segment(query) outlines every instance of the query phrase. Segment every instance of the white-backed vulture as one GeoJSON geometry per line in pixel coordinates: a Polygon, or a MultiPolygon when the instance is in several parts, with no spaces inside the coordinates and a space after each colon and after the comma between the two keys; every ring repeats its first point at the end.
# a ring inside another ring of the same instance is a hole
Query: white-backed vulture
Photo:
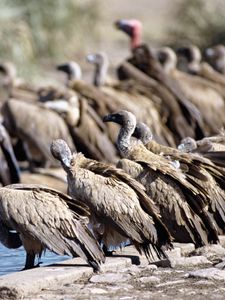
{"type": "MultiPolygon", "coordinates": [[[[164,119],[160,115],[162,101],[157,97],[146,97],[137,87],[137,82],[130,80],[125,82],[121,81],[110,82],[106,77],[106,75],[108,64],[108,59],[105,53],[98,53],[96,54],[89,54],[87,57],[88,61],[95,65],[95,70],[93,82],[101,91],[100,93],[95,87],[76,86],[79,92],[93,99],[93,104],[96,108],[96,110],[101,118],[105,116],[107,113],[111,113],[119,109],[123,109],[128,110],[135,114],[139,120],[145,122],[151,127],[155,137],[158,142],[166,145],[175,146],[175,142],[172,134],[163,121],[164,119]]],[[[116,138],[114,127],[110,122],[107,127],[108,129],[110,138],[114,142],[116,138]]]]}
{"type": "MultiPolygon", "coordinates": [[[[15,230],[18,234],[26,252],[26,258],[25,269],[33,268],[36,255],[40,257],[42,253],[47,249],[60,255],[80,256],[85,259],[94,270],[99,270],[100,263],[104,261],[104,256],[99,245],[96,241],[86,225],[87,221],[87,217],[89,213],[87,209],[82,203],[78,203],[73,199],[65,194],[61,193],[56,190],[51,189],[38,185],[31,185],[15,184],[0,188],[0,221],[6,231],[9,235],[11,230],[15,230]]],[[[2,238],[0,231],[0,239],[2,238]]]]}
{"type": "Polygon", "coordinates": [[[78,199],[88,205],[91,211],[91,218],[94,231],[102,237],[99,238],[107,248],[119,246],[128,240],[132,241],[135,246],[140,253],[143,251],[149,260],[151,257],[151,245],[159,257],[165,256],[163,248],[171,247],[171,237],[165,226],[162,222],[152,201],[144,192],[144,187],[133,179],[123,171],[109,165],[85,158],[82,153],[76,153],[72,154],[67,144],[62,140],[57,140],[52,143],[51,148],[52,154],[56,159],[60,161],[67,174],[69,193],[78,199]]]}
{"type": "MultiPolygon", "coordinates": [[[[186,66],[185,71],[193,75],[197,75],[198,81],[201,81],[201,78],[205,79],[202,81],[207,82],[208,86],[214,89],[219,93],[225,98],[225,79],[224,75],[220,73],[216,70],[208,63],[204,61],[201,61],[202,57],[200,49],[194,45],[188,45],[190,46],[182,47],[177,49],[178,63],[178,69],[180,65],[179,63],[181,59],[182,61],[183,59],[183,65],[185,65],[186,66]]],[[[205,51],[207,54],[207,49],[205,51]]],[[[205,57],[207,56],[206,54],[205,57]]]]}
{"type": "Polygon", "coordinates": [[[11,99],[3,104],[2,112],[4,120],[4,124],[10,135],[21,139],[26,147],[28,158],[31,164],[36,162],[41,166],[58,166],[51,155],[49,148],[52,140],[56,138],[64,138],[73,150],[75,148],[67,126],[62,118],[56,113],[50,110],[37,105],[13,99],[11,99]]]}
{"type": "Polygon", "coordinates": [[[210,81],[200,77],[196,75],[194,76],[177,70],[176,66],[177,62],[177,58],[175,52],[171,48],[167,47],[163,47],[156,50],[156,54],[166,73],[177,82],[179,86],[188,99],[198,108],[202,116],[204,127],[204,132],[206,136],[218,133],[218,132],[225,124],[225,103],[222,95],[213,88],[213,83],[210,83],[210,81]]]}
{"type": "Polygon", "coordinates": [[[142,141],[147,149],[155,154],[160,155],[164,157],[170,161],[174,166],[182,170],[185,175],[198,183],[200,187],[204,188],[207,193],[209,201],[208,200],[209,211],[212,215],[221,233],[224,233],[225,229],[225,194],[224,189],[219,186],[221,185],[225,186],[224,175],[225,177],[225,172],[220,168],[216,166],[208,159],[195,154],[189,154],[181,152],[180,150],[165,146],[160,145],[152,139],[152,134],[150,128],[147,127],[146,124],[141,123],[137,123],[133,136],[142,141]],[[216,183],[219,177],[220,185],[216,183]]]}
{"type": "Polygon", "coordinates": [[[218,44],[218,45],[208,48],[205,51],[205,57],[207,61],[211,64],[214,69],[220,73],[225,74],[225,46],[221,44],[218,44]]]}
{"type": "Polygon", "coordinates": [[[0,82],[1,88],[5,90],[5,97],[2,99],[5,100],[9,98],[13,98],[20,99],[24,101],[32,102],[36,102],[38,98],[37,95],[37,88],[34,86],[26,82],[21,78],[20,79],[17,75],[17,70],[15,65],[11,62],[2,62],[4,63],[0,63],[0,72],[2,80],[0,80],[0,82]]]}
{"type": "Polygon", "coordinates": [[[135,31],[135,23],[131,22],[128,20],[121,20],[116,23],[118,24],[123,24],[116,27],[129,35],[131,39],[132,56],[125,62],[121,64],[117,71],[119,79],[123,80],[132,78],[137,80],[143,84],[149,89],[148,93],[157,95],[162,101],[163,110],[167,112],[167,122],[166,124],[173,133],[177,143],[180,137],[186,137],[188,132],[190,132],[189,136],[201,138],[205,136],[201,116],[197,108],[189,101],[176,82],[166,74],[156,59],[152,50],[146,45],[141,45],[139,41],[138,45],[133,46],[133,35],[128,33],[135,31]],[[148,76],[143,76],[144,72],[148,76]],[[133,68],[129,65],[132,65],[136,68],[133,68]],[[140,72],[137,72],[137,68],[140,72]]]}
{"type": "MultiPolygon", "coordinates": [[[[136,119],[134,115],[126,111],[123,111],[106,116],[104,119],[105,122],[114,122],[121,125],[117,141],[118,148],[123,156],[133,161],[143,167],[143,171],[135,178],[143,184],[146,188],[148,193],[162,211],[164,221],[168,226],[171,233],[177,240],[185,242],[190,241],[194,242],[196,246],[200,246],[210,242],[217,242],[217,231],[213,219],[207,209],[208,200],[206,191],[194,181],[181,172],[181,170],[172,164],[166,159],[147,150],[141,142],[136,142],[132,143],[131,138],[136,126],[136,119]]],[[[137,174],[137,168],[135,168],[135,177],[137,174]]]]}
{"type": "Polygon", "coordinates": [[[66,177],[62,168],[49,168],[45,169],[39,168],[32,169],[32,173],[26,170],[21,170],[19,165],[16,159],[10,138],[4,126],[0,124],[0,153],[1,157],[0,162],[0,179],[3,186],[8,185],[14,183],[21,183],[25,184],[29,183],[36,184],[42,184],[47,186],[51,188],[56,188],[60,191],[66,193],[67,191],[67,182],[66,177]]]}

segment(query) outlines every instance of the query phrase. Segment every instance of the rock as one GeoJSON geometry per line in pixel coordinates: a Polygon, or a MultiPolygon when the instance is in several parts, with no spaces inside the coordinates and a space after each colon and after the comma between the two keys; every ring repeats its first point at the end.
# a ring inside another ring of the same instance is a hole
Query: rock
{"type": "Polygon", "coordinates": [[[221,246],[225,248],[225,235],[221,235],[220,234],[219,239],[221,246]]]}
{"type": "Polygon", "coordinates": [[[159,284],[158,283],[157,288],[160,287],[168,286],[172,285],[172,286],[185,283],[185,280],[183,279],[180,280],[168,281],[164,283],[159,284]]]}
{"type": "Polygon", "coordinates": [[[219,269],[225,269],[225,259],[223,259],[223,260],[215,265],[213,266],[219,269]]]}
{"type": "Polygon", "coordinates": [[[131,275],[127,274],[109,273],[104,273],[106,274],[95,275],[91,277],[89,281],[93,283],[113,283],[124,282],[130,279],[131,277],[131,275]]]}
{"type": "Polygon", "coordinates": [[[195,278],[199,278],[213,280],[221,281],[225,281],[225,270],[220,270],[216,268],[204,268],[206,269],[202,269],[190,272],[189,275],[189,277],[195,278]]]}
{"type": "Polygon", "coordinates": [[[108,292],[106,290],[99,288],[93,288],[93,287],[89,289],[91,292],[91,294],[95,294],[93,295],[98,294],[105,294],[108,292]]]}
{"type": "Polygon", "coordinates": [[[146,266],[145,269],[145,270],[149,271],[153,271],[152,272],[158,269],[158,267],[157,266],[153,264],[150,264],[146,266]]]}
{"type": "Polygon", "coordinates": [[[161,280],[157,277],[155,276],[150,276],[146,277],[142,277],[138,279],[139,282],[144,283],[158,284],[160,281],[161,280]]]}
{"type": "Polygon", "coordinates": [[[181,254],[182,256],[186,256],[190,254],[189,253],[195,250],[195,247],[193,243],[173,243],[174,248],[180,248],[181,250],[181,254]]]}
{"type": "Polygon", "coordinates": [[[170,260],[170,258],[174,258],[181,257],[181,248],[177,247],[171,250],[165,251],[169,258],[170,260]]]}
{"type": "Polygon", "coordinates": [[[140,272],[142,272],[143,269],[142,269],[136,265],[132,265],[131,267],[125,268],[119,271],[122,273],[128,273],[132,275],[134,275],[140,272]]]}
{"type": "Polygon", "coordinates": [[[168,268],[166,267],[171,267],[171,263],[169,259],[164,259],[157,261],[153,263],[152,264],[152,265],[156,265],[157,267],[168,268]]]}
{"type": "Polygon", "coordinates": [[[170,260],[170,263],[172,268],[179,267],[191,267],[201,265],[212,265],[212,263],[204,256],[195,256],[191,257],[186,257],[174,258],[170,260]]]}
{"type": "Polygon", "coordinates": [[[214,245],[209,245],[202,247],[199,248],[194,250],[191,254],[192,255],[200,255],[204,256],[209,259],[218,258],[218,257],[220,258],[225,257],[225,248],[218,244],[212,244],[214,245]]]}

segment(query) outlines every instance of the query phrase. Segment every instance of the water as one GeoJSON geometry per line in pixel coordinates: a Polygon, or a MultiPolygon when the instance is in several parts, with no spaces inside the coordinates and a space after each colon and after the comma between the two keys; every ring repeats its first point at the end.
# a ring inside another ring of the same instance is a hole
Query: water
{"type": "MultiPolygon", "coordinates": [[[[0,244],[0,276],[19,271],[24,268],[25,262],[26,252],[25,252],[23,247],[17,248],[19,249],[9,249],[0,244]]],[[[42,261],[41,266],[65,260],[71,258],[68,256],[60,256],[48,251],[41,257],[40,261],[41,263],[42,261]]]]}

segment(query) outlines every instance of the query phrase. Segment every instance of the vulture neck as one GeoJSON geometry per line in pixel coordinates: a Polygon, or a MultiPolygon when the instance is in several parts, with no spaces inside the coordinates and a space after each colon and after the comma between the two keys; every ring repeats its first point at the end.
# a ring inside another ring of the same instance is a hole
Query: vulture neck
{"type": "Polygon", "coordinates": [[[125,124],[125,125],[121,127],[118,137],[117,142],[117,146],[122,156],[127,157],[130,151],[132,146],[131,143],[131,137],[135,129],[136,123],[135,123],[130,120],[125,124]]]}
{"type": "Polygon", "coordinates": [[[142,42],[141,32],[137,31],[138,32],[134,32],[133,36],[131,38],[131,49],[134,49],[140,46],[142,42]]]}
{"type": "Polygon", "coordinates": [[[95,72],[94,77],[94,85],[97,87],[103,86],[105,84],[106,80],[106,76],[108,68],[108,63],[105,58],[103,62],[104,63],[98,64],[96,64],[95,72]]]}

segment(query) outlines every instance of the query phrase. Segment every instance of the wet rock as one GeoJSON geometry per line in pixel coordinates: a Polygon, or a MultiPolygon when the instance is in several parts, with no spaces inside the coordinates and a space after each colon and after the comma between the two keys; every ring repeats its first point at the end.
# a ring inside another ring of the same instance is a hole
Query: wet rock
{"type": "Polygon", "coordinates": [[[158,284],[160,282],[160,278],[159,278],[155,276],[150,276],[146,277],[142,277],[138,279],[139,282],[144,283],[158,284]]]}
{"type": "Polygon", "coordinates": [[[200,255],[204,256],[209,259],[221,258],[225,257],[225,248],[218,244],[214,244],[212,245],[208,245],[194,250],[191,254],[192,255],[200,255]]]}
{"type": "Polygon", "coordinates": [[[212,263],[204,256],[195,256],[191,257],[186,257],[174,258],[170,260],[171,266],[172,268],[181,267],[192,267],[200,265],[212,265],[212,263]]]}
{"type": "Polygon", "coordinates": [[[195,250],[195,247],[193,243],[173,243],[174,248],[180,248],[181,250],[181,255],[183,256],[185,256],[190,255],[188,254],[195,250]]]}
{"type": "Polygon", "coordinates": [[[131,275],[130,274],[112,273],[107,273],[105,274],[95,275],[91,277],[89,281],[93,283],[111,283],[124,282],[130,279],[131,277],[131,275]]]}
{"type": "Polygon", "coordinates": [[[225,281],[225,270],[220,270],[216,268],[204,268],[206,269],[202,269],[190,272],[189,275],[189,277],[195,278],[199,278],[213,280],[221,281],[225,281]]]}

